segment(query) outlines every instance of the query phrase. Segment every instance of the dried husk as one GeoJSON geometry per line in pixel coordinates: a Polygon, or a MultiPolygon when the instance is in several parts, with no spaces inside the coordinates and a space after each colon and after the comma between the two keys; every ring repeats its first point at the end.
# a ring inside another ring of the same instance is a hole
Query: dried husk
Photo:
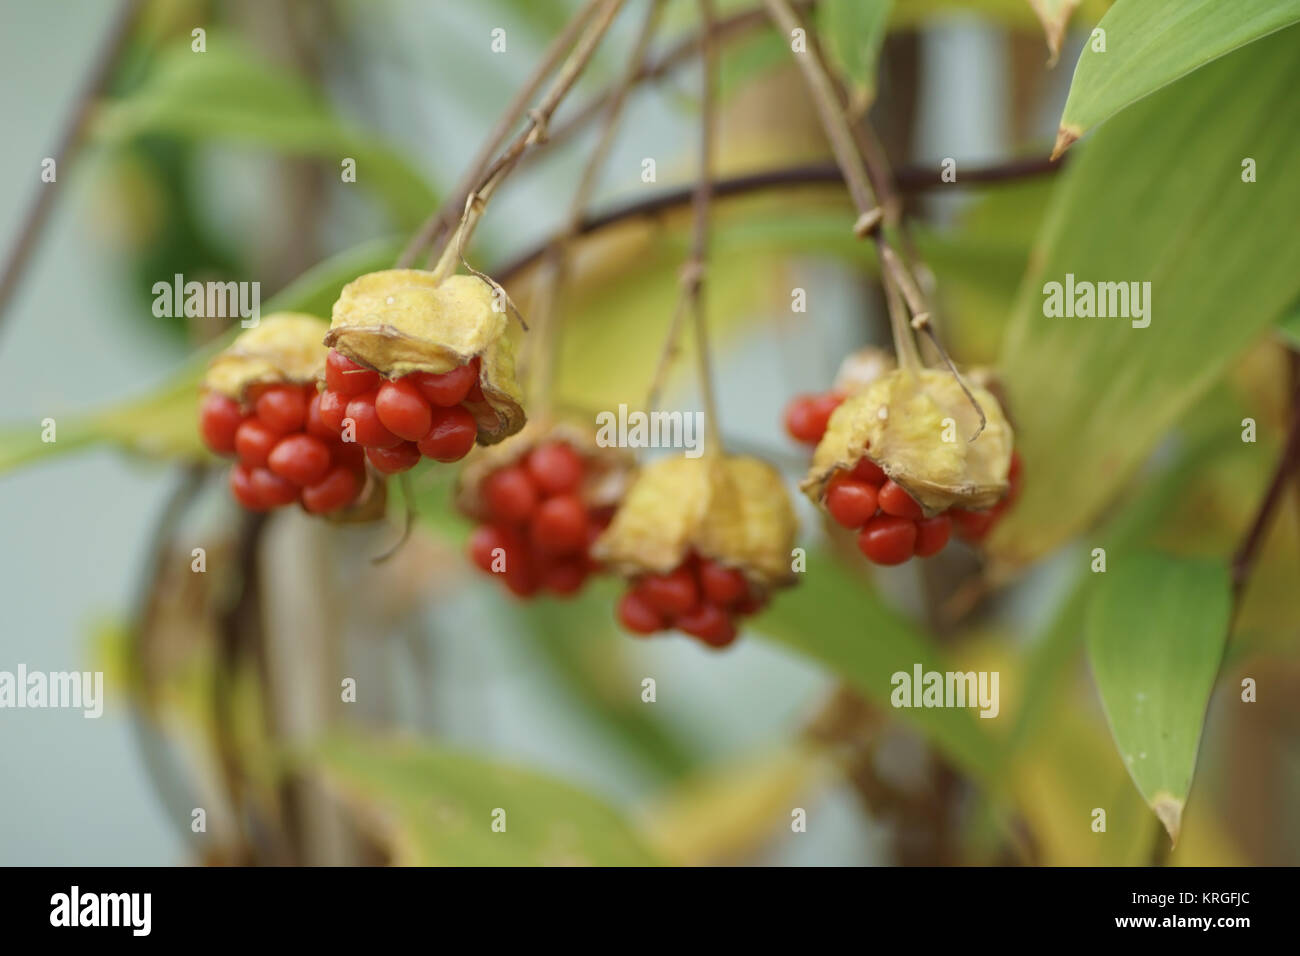
{"type": "Polygon", "coordinates": [[[263,316],[257,326],[241,332],[233,342],[212,360],[201,384],[205,390],[219,392],[243,404],[250,388],[257,385],[280,384],[305,384],[316,381],[323,373],[327,352],[322,339],[328,327],[323,320],[307,314],[284,312],[263,316]]]}
{"type": "Polygon", "coordinates": [[[522,431],[491,447],[478,449],[468,458],[457,479],[454,495],[456,509],[476,521],[490,521],[490,514],[481,495],[484,480],[498,469],[519,463],[534,447],[555,442],[566,443],[582,457],[585,466],[584,479],[578,495],[590,509],[615,507],[624,497],[635,470],[635,460],[625,448],[598,446],[594,429],[572,422],[543,423],[530,421],[522,431]]]}
{"type": "Polygon", "coordinates": [[[607,531],[593,545],[593,555],[629,578],[646,573],[666,573],[679,566],[691,550],[743,573],[750,584],[761,592],[792,583],[791,554],[797,529],[793,508],[778,472],[760,460],[748,457],[707,455],[700,458],[663,458],[639,472],[607,531]]]}
{"type": "Polygon", "coordinates": [[[525,423],[522,394],[515,378],[513,347],[506,333],[509,319],[506,311],[496,311],[493,286],[474,275],[453,275],[438,283],[430,271],[400,269],[365,274],[344,287],[333,308],[331,324],[324,343],[358,363],[393,379],[420,371],[441,374],[480,357],[480,386],[486,401],[464,403],[478,423],[478,443],[492,445],[521,430],[525,423]]]}
{"type": "Polygon", "coordinates": [[[897,363],[892,353],[887,350],[874,346],[866,346],[851,353],[842,360],[833,383],[832,391],[837,394],[846,396],[858,393],[897,367],[897,363]]]}
{"type": "Polygon", "coordinates": [[[986,425],[974,442],[967,440],[979,430],[979,415],[950,371],[934,369],[909,370],[897,369],[882,376],[860,392],[846,399],[834,412],[801,488],[814,503],[822,504],[827,484],[838,470],[851,470],[863,456],[871,459],[920,503],[928,516],[955,507],[972,510],[991,507],[1007,494],[1013,432],[997,399],[986,389],[972,383],[971,392],[985,413],[986,425]]]}

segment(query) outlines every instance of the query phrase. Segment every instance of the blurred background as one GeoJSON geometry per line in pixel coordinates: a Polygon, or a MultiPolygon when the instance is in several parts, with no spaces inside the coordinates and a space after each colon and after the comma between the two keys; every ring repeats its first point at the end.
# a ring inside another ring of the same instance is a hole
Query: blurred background
{"type": "MultiPolygon", "coordinates": [[[[159,0],[142,4],[77,152],[48,187],[38,177],[119,14],[117,3],[4,1],[0,234],[9,249],[38,188],[58,188],[57,199],[0,325],[3,669],[104,670],[109,691],[101,720],[55,709],[0,713],[0,864],[735,862],[784,865],[1015,863],[1293,864],[1300,860],[1299,490],[1286,493],[1255,564],[1211,704],[1182,836],[1173,852],[1116,752],[1079,639],[1090,547],[1158,547],[1180,554],[1230,556],[1278,462],[1295,377],[1296,193],[1261,181],[1255,198],[1212,215],[1178,177],[1189,154],[1234,179],[1239,155],[1294,156],[1294,129],[1267,140],[1239,102],[1209,98],[1245,70],[1294,90],[1296,30],[1285,31],[1160,93],[1167,121],[1115,120],[1054,168],[1045,167],[1078,52],[1108,3],[1083,3],[1051,68],[1041,25],[1025,2],[897,3],[863,98],[900,182],[914,248],[930,269],[943,334],[957,362],[1004,374],[1031,487],[985,556],[954,546],[933,562],[868,572],[800,495],[801,542],[821,563],[723,654],[678,636],[634,642],[613,624],[614,582],[597,583],[575,601],[516,603],[461,556],[469,525],[448,507],[451,468],[416,473],[417,532],[389,563],[369,563],[401,536],[401,506],[377,526],[331,527],[288,512],[261,523],[239,513],[193,432],[196,376],[225,330],[207,322],[153,317],[151,285],[172,276],[260,281],[263,304],[327,314],[340,285],[362,272],[385,267],[460,176],[576,2],[159,0]],[[1088,352],[1100,326],[1042,331],[1041,274],[1157,279],[1157,319],[1147,342],[1088,352]],[[943,659],[1002,672],[1002,716],[890,710],[888,673],[943,659]],[[523,837],[503,849],[472,814],[507,802],[523,837]],[[1216,149],[1177,123],[1180,108],[1220,133],[1216,149]],[[1268,675],[1267,692],[1241,706],[1240,677],[1268,675]],[[1010,174],[967,184],[964,172],[1018,164],[1010,174]],[[357,679],[357,703],[339,702],[340,676],[357,679]],[[42,447],[38,423],[55,418],[60,441],[42,447]],[[935,183],[947,157],[957,159],[957,184],[935,183]],[[193,547],[207,549],[208,572],[190,573],[193,547]],[[1259,422],[1258,443],[1240,441],[1245,417],[1259,422]],[[1094,807],[1108,808],[1107,833],[1091,831],[1094,807]],[[807,810],[807,832],[791,832],[791,809],[807,810]],[[356,183],[340,180],[342,158],[357,159],[356,183]],[[656,679],[657,702],[641,702],[643,678],[656,679]],[[490,51],[492,29],[505,29],[506,52],[490,51]]],[[[732,447],[778,464],[794,489],[808,458],[781,428],[782,408],[794,393],[826,390],[847,351],[890,342],[872,252],[850,235],[854,215],[841,188],[821,182],[718,200],[708,285],[722,429],[732,447]],[[790,312],[793,288],[808,290],[808,313],[790,312]]],[[[564,301],[559,396],[575,410],[641,402],[673,307],[690,225],[685,204],[584,239],[564,301]]],[[[784,39],[751,16],[721,46],[718,175],[824,164],[830,156],[784,39]]],[[[688,55],[633,92],[592,206],[597,212],[692,183],[698,129],[698,61],[688,55]],[[656,159],[657,182],[642,182],[644,158],[656,159]]],[[[488,210],[470,260],[506,283],[526,314],[531,270],[513,264],[560,228],[597,128],[588,123],[526,163],[488,210]]],[[[645,5],[631,1],[557,119],[558,129],[620,75],[645,5]]],[[[672,53],[698,29],[694,3],[668,0],[650,62],[672,53]]],[[[669,407],[699,407],[686,359],[670,381],[669,407]]],[[[739,0],[718,4],[723,19],[758,9],[739,0]]]]}

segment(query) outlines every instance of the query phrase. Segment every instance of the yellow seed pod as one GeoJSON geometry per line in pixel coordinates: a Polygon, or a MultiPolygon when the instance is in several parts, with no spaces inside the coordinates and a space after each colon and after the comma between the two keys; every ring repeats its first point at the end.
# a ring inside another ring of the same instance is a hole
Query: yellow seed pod
{"type": "Polygon", "coordinates": [[[594,429],[571,422],[549,423],[530,421],[520,432],[495,446],[475,450],[457,476],[453,502],[463,514],[477,521],[489,521],[491,517],[482,496],[483,481],[492,473],[502,468],[521,463],[529,452],[540,445],[561,442],[572,448],[584,461],[584,474],[579,496],[590,509],[611,508],[623,499],[636,468],[632,457],[624,448],[599,446],[594,429]]]}
{"type": "Polygon", "coordinates": [[[985,428],[974,441],[967,440],[979,430],[979,415],[956,378],[949,371],[934,369],[909,370],[899,369],[886,374],[842,403],[832,415],[825,435],[815,450],[812,467],[800,487],[814,503],[822,503],[827,484],[838,470],[851,470],[862,457],[870,458],[920,503],[928,516],[955,507],[972,510],[990,507],[1006,495],[1013,442],[1012,430],[998,401],[989,390],[973,384],[970,389],[986,418],[985,428]]]}
{"type": "Polygon", "coordinates": [[[345,286],[333,307],[331,325],[324,344],[393,380],[415,372],[443,373],[480,358],[479,384],[485,400],[463,402],[478,422],[478,443],[489,446],[519,431],[525,424],[522,396],[515,378],[513,347],[505,334],[509,320],[505,309],[498,309],[492,285],[473,275],[453,275],[437,284],[432,272],[402,269],[365,274],[345,286]]]}
{"type": "Polygon", "coordinates": [[[316,381],[323,373],[327,351],[321,341],[328,327],[323,320],[311,315],[284,312],[264,316],[256,326],[244,331],[212,361],[202,383],[205,389],[223,394],[242,403],[251,387],[264,384],[305,384],[316,381]]]}
{"type": "Polygon", "coordinates": [[[653,462],[638,474],[609,527],[593,545],[593,555],[629,578],[646,573],[667,573],[678,567],[691,550],[741,572],[761,592],[792,583],[791,557],[797,526],[793,509],[778,471],[756,458],[707,455],[696,459],[672,457],[653,462]]]}

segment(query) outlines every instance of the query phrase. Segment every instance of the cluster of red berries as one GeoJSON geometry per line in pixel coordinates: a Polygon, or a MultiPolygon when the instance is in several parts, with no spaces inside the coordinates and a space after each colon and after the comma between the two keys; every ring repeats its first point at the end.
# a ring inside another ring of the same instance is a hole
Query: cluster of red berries
{"type": "MultiPolygon", "coordinates": [[[[927,519],[919,503],[868,458],[861,459],[852,471],[840,471],[829,481],[824,501],[834,521],[849,529],[859,530],[858,547],[869,560],[880,565],[898,565],[914,557],[929,557],[943,550],[955,528],[958,537],[976,543],[986,536],[1019,493],[1021,465],[1019,456],[1013,452],[1008,476],[1009,494],[993,508],[975,511],[954,508],[927,519]]],[[[823,438],[832,413],[844,400],[844,396],[834,393],[799,395],[787,405],[784,424],[791,437],[803,443],[816,446],[823,438]]]]}
{"type": "Polygon", "coordinates": [[[478,429],[474,418],[462,401],[482,402],[478,358],[442,374],[416,372],[394,380],[385,380],[380,374],[357,363],[333,349],[326,360],[326,388],[320,398],[320,418],[335,436],[344,434],[346,420],[352,421],[352,433],[347,439],[364,449],[364,455],[378,472],[389,475],[409,470],[424,456],[444,463],[461,460],[475,444],[478,429]]]}
{"type": "Polygon", "coordinates": [[[537,445],[521,461],[492,471],[481,483],[481,496],[489,520],[472,531],[469,543],[470,558],[484,571],[501,574],[507,587],[517,596],[527,598],[542,590],[566,597],[578,592],[595,566],[588,549],[610,521],[613,509],[589,509],[580,495],[586,469],[582,456],[568,443],[555,441],[537,445]]]}
{"type": "Polygon", "coordinates": [[[639,576],[620,600],[617,611],[619,620],[626,629],[634,634],[647,635],[672,629],[683,631],[714,647],[725,647],[737,638],[736,619],[756,613],[766,602],[753,592],[742,572],[692,553],[674,570],[666,574],[647,574],[639,576]]]}
{"type": "Polygon", "coordinates": [[[342,442],[336,432],[325,425],[321,413],[322,398],[314,384],[257,385],[249,390],[245,407],[226,395],[214,392],[206,395],[200,410],[200,432],[205,443],[215,454],[238,457],[229,477],[231,491],[240,504],[249,510],[263,511],[298,502],[310,513],[330,513],[353,503],[365,484],[363,453],[359,447],[342,442]]]}

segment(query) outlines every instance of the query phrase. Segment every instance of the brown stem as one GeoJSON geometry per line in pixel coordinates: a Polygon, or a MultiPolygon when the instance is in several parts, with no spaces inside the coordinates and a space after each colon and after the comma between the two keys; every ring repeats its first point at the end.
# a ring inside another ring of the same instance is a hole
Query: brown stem
{"type": "Polygon", "coordinates": [[[1289,431],[1272,478],[1250,526],[1233,556],[1231,568],[1234,606],[1239,611],[1242,597],[1272,519],[1289,478],[1300,471],[1300,388],[1296,388],[1292,394],[1289,431]]]}
{"type": "Polygon", "coordinates": [[[396,268],[406,268],[412,265],[422,250],[436,243],[456,222],[471,191],[483,178],[489,164],[512,130],[517,126],[545,80],[556,68],[561,59],[573,44],[578,34],[604,0],[588,0],[584,7],[574,15],[546,50],[536,68],[512,99],[472,161],[462,179],[448,195],[442,206],[433,212],[407,244],[397,262],[396,268]]]}
{"type": "MultiPolygon", "coordinates": [[[[56,174],[66,177],[68,169],[80,148],[95,102],[105,90],[130,36],[138,14],[143,5],[142,0],[123,0],[77,98],[74,110],[63,129],[53,156],[56,174]]],[[[0,322],[4,317],[10,300],[52,209],[56,191],[57,177],[55,183],[41,183],[24,219],[0,277],[0,322]]]]}
{"type": "MultiPolygon", "coordinates": [[[[716,179],[712,183],[713,198],[719,199],[776,189],[802,186],[839,185],[844,182],[840,169],[833,163],[815,163],[790,166],[760,172],[716,179]]],[[[651,197],[623,204],[596,215],[589,216],[580,223],[575,235],[586,236],[635,218],[652,216],[679,208],[693,202],[696,186],[690,185],[667,190],[651,197]]],[[[1018,160],[965,172],[960,182],[965,185],[992,184],[1017,181],[1056,173],[1065,164],[1034,160],[1018,160]]],[[[542,242],[495,270],[494,274],[502,281],[507,281],[536,263],[563,237],[562,233],[542,242]]],[[[944,185],[939,172],[928,167],[910,167],[898,170],[896,182],[900,192],[918,192],[944,185]]]]}

